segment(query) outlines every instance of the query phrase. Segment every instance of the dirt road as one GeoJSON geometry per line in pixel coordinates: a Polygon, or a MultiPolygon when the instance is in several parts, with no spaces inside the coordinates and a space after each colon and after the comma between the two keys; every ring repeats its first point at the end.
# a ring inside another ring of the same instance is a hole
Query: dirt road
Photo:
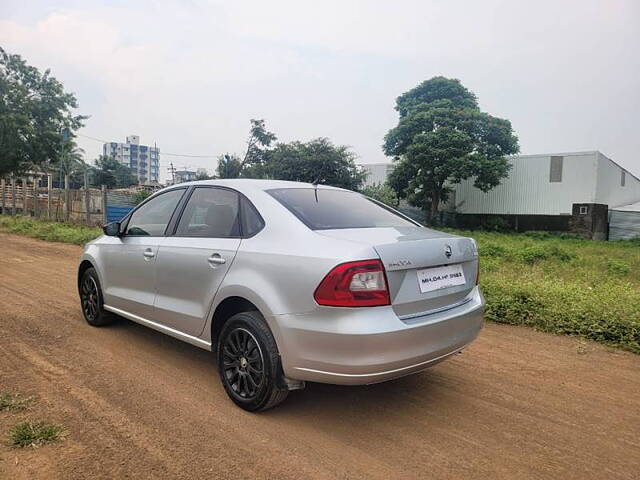
{"type": "Polygon", "coordinates": [[[66,425],[69,434],[64,441],[38,448],[16,450],[0,443],[0,479],[55,478],[365,478],[369,479],[432,478],[633,479],[640,473],[640,356],[614,351],[595,344],[514,327],[489,324],[475,344],[464,353],[423,373],[378,386],[344,387],[311,384],[302,392],[293,392],[283,406],[260,415],[246,413],[231,404],[218,381],[211,354],[124,320],[113,326],[99,329],[87,326],[81,316],[75,286],[75,270],[80,248],[0,234],[0,391],[19,391],[36,397],[37,401],[26,413],[0,412],[0,436],[21,419],[42,419],[66,425]]]}

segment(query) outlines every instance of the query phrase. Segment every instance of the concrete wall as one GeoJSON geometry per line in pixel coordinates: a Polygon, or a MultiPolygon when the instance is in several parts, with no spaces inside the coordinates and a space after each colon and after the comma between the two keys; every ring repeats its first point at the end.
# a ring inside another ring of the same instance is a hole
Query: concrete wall
{"type": "Polygon", "coordinates": [[[625,185],[621,186],[621,175],[624,170],[607,157],[598,152],[597,165],[597,185],[594,202],[608,205],[611,208],[626,205],[640,201],[640,180],[628,172],[625,175],[625,185]]]}
{"type": "Polygon", "coordinates": [[[464,214],[541,215],[571,215],[573,203],[595,203],[595,196],[598,160],[598,152],[581,152],[579,153],[554,154],[553,156],[562,156],[562,182],[550,182],[550,173],[551,155],[528,155],[518,156],[511,159],[512,169],[508,178],[491,191],[485,193],[474,187],[472,178],[455,186],[455,211],[464,214]]]}

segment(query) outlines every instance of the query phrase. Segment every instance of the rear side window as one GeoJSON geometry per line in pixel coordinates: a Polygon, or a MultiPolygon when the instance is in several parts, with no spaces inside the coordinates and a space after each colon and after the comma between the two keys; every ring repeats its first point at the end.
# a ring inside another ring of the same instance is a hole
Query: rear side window
{"type": "Polygon", "coordinates": [[[244,237],[251,237],[260,231],[264,226],[264,221],[250,201],[243,197],[241,198],[242,212],[242,232],[244,237]]]}
{"type": "Polygon", "coordinates": [[[416,224],[400,216],[391,210],[384,207],[355,192],[323,189],[275,189],[267,191],[272,196],[310,228],[314,230],[356,228],[392,227],[415,227],[416,224]]]}
{"type": "Polygon", "coordinates": [[[224,189],[200,187],[195,189],[188,201],[177,228],[176,235],[218,238],[240,237],[239,211],[239,196],[236,192],[224,189]]]}
{"type": "Polygon", "coordinates": [[[165,230],[177,205],[181,198],[185,190],[183,189],[176,189],[161,194],[151,199],[145,203],[133,213],[128,221],[126,235],[133,236],[160,236],[164,235],[165,230]]]}

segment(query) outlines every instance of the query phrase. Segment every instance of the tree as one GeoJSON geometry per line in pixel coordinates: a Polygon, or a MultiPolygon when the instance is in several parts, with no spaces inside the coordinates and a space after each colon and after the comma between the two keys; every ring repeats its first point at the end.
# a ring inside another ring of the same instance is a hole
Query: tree
{"type": "Polygon", "coordinates": [[[95,162],[96,166],[93,170],[94,185],[104,185],[108,188],[126,188],[137,183],[137,179],[129,167],[121,163],[115,158],[108,156],[100,156],[95,162]]]}
{"type": "Polygon", "coordinates": [[[242,167],[242,163],[240,159],[235,155],[224,154],[218,157],[218,165],[217,169],[218,177],[223,179],[228,178],[238,178],[240,174],[242,167]]]}
{"type": "Polygon", "coordinates": [[[239,174],[241,174],[252,169],[259,169],[265,161],[265,156],[267,148],[277,139],[276,135],[266,130],[265,119],[250,119],[251,128],[247,142],[247,149],[243,158],[240,163],[239,174]]]}
{"type": "Polygon", "coordinates": [[[62,84],[50,75],[49,69],[42,73],[37,69],[29,65],[18,55],[8,53],[0,47],[0,175],[11,173],[20,173],[58,159],[64,142],[63,131],[72,132],[80,128],[87,117],[72,114],[78,105],[74,95],[64,91],[62,84]]]}
{"type": "Polygon", "coordinates": [[[394,157],[395,167],[388,181],[401,198],[405,198],[413,205],[424,209],[429,218],[434,218],[441,202],[448,200],[452,185],[468,178],[474,178],[474,186],[486,192],[498,185],[508,174],[510,166],[506,157],[519,152],[518,140],[508,120],[498,118],[481,111],[475,95],[463,86],[459,80],[435,76],[397,98],[395,107],[399,114],[399,124],[386,134],[383,149],[386,154],[394,157]]]}
{"type": "Polygon", "coordinates": [[[267,159],[264,166],[264,173],[268,178],[306,182],[314,182],[358,191],[366,175],[354,163],[356,156],[347,146],[336,146],[328,138],[319,138],[305,143],[297,141],[289,143],[280,143],[268,152],[267,159]]]}
{"type": "Polygon", "coordinates": [[[65,176],[69,176],[71,185],[79,186],[84,184],[84,174],[90,167],[84,162],[84,150],[78,147],[72,138],[62,144],[58,158],[55,161],[48,164],[48,169],[55,179],[56,177],[62,186],[65,176]]]}
{"type": "Polygon", "coordinates": [[[379,201],[391,207],[395,208],[399,205],[399,201],[396,192],[386,183],[379,183],[367,186],[361,189],[361,193],[369,197],[379,201]]]}

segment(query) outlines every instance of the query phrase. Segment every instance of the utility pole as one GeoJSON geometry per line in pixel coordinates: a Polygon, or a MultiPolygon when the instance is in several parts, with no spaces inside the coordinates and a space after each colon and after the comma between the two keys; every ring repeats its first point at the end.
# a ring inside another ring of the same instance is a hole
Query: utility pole
{"type": "Polygon", "coordinates": [[[170,174],[172,179],[172,184],[175,184],[175,174],[176,170],[172,162],[171,162],[169,167],[168,168],[170,174]]]}

